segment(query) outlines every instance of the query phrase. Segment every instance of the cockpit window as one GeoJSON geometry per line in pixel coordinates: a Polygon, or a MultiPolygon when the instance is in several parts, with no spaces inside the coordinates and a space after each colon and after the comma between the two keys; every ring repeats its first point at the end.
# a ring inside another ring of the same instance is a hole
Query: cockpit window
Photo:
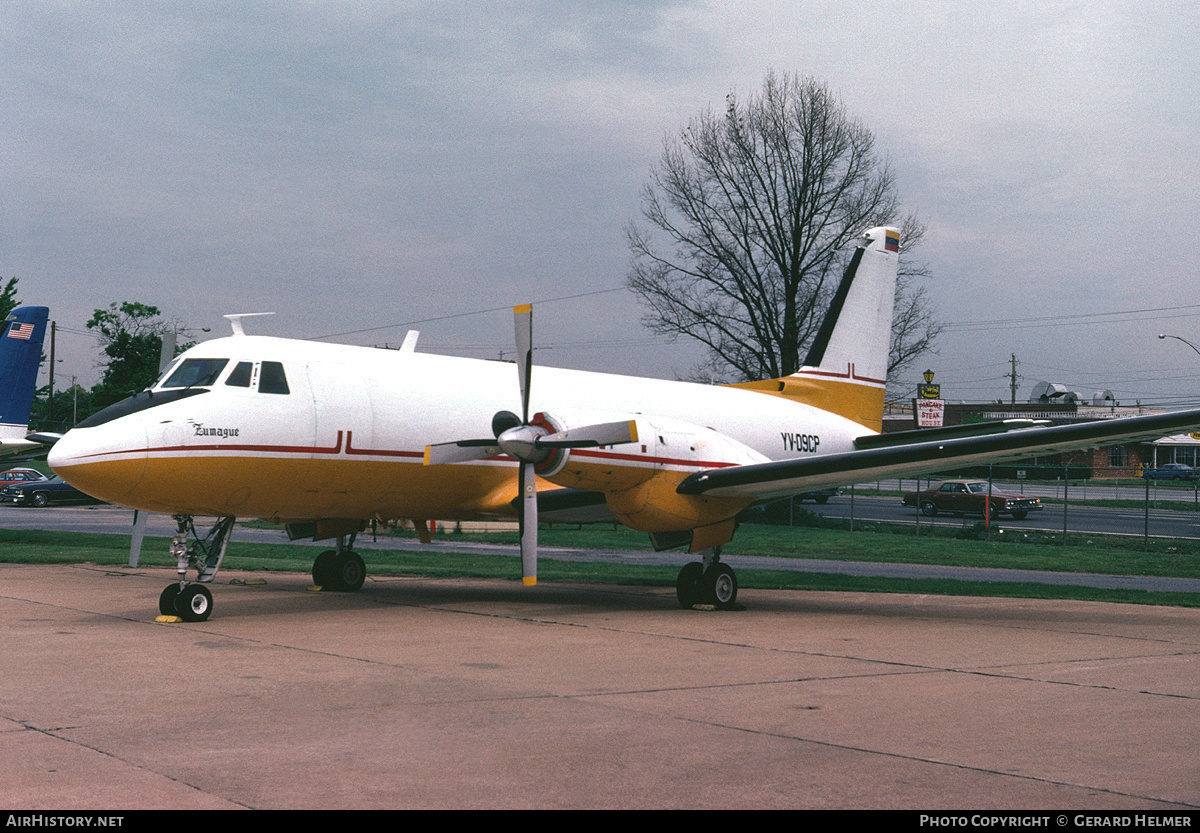
{"type": "Polygon", "coordinates": [[[231,372],[227,378],[225,384],[229,386],[249,387],[251,383],[251,377],[253,366],[252,362],[239,362],[231,372]]]}
{"type": "Polygon", "coordinates": [[[262,363],[259,384],[259,391],[263,393],[282,394],[289,394],[290,390],[282,364],[278,362],[264,361],[262,363]]]}
{"type": "Polygon", "coordinates": [[[161,386],[165,388],[186,388],[212,385],[219,374],[228,363],[227,359],[197,359],[185,359],[170,375],[161,386]]]}
{"type": "Polygon", "coordinates": [[[173,372],[179,363],[179,360],[173,360],[166,369],[161,372],[159,376],[150,387],[155,388],[161,387],[163,383],[173,372]]]}

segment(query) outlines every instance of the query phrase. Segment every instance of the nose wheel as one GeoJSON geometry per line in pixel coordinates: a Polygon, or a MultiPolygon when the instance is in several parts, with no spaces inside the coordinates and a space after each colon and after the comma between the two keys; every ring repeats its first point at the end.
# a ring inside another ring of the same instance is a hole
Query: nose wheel
{"type": "Polygon", "coordinates": [[[160,614],[167,616],[178,616],[185,622],[199,622],[206,621],[211,613],[213,605],[211,592],[203,584],[167,585],[160,596],[159,605],[160,614]]]}

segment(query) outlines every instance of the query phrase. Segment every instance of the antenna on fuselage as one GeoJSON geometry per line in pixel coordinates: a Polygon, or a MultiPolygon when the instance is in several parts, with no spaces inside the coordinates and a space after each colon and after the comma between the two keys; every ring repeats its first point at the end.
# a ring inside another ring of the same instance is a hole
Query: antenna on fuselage
{"type": "Polygon", "coordinates": [[[223,316],[230,321],[233,335],[238,336],[245,335],[242,319],[250,317],[270,315],[274,315],[274,312],[262,312],[258,313],[228,314],[223,316]]]}

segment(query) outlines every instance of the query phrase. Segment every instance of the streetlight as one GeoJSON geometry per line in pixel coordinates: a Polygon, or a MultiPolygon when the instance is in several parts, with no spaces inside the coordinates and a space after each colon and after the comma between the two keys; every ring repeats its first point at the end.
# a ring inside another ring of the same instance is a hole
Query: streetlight
{"type": "Polygon", "coordinates": [[[1171,338],[1178,340],[1186,344],[1200,356],[1200,349],[1194,344],[1180,336],[1167,334],[1159,334],[1158,338],[1162,339],[1171,338]]]}

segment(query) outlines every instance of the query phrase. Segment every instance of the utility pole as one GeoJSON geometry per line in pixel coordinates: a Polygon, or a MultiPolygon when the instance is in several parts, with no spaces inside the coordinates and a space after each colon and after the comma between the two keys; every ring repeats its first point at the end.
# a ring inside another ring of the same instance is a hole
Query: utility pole
{"type": "MultiPolygon", "coordinates": [[[[54,380],[56,329],[56,321],[50,321],[50,344],[49,367],[49,376],[46,415],[47,426],[52,418],[52,413],[54,389],[54,380]]],[[[45,430],[52,430],[48,428],[45,430]]]]}
{"type": "Polygon", "coordinates": [[[1017,361],[1014,354],[1011,354],[1011,369],[1010,373],[1005,375],[1010,376],[1011,386],[1011,397],[1010,404],[1015,407],[1015,401],[1017,389],[1017,382],[1020,377],[1018,375],[1016,371],[1017,365],[1017,361]]]}

